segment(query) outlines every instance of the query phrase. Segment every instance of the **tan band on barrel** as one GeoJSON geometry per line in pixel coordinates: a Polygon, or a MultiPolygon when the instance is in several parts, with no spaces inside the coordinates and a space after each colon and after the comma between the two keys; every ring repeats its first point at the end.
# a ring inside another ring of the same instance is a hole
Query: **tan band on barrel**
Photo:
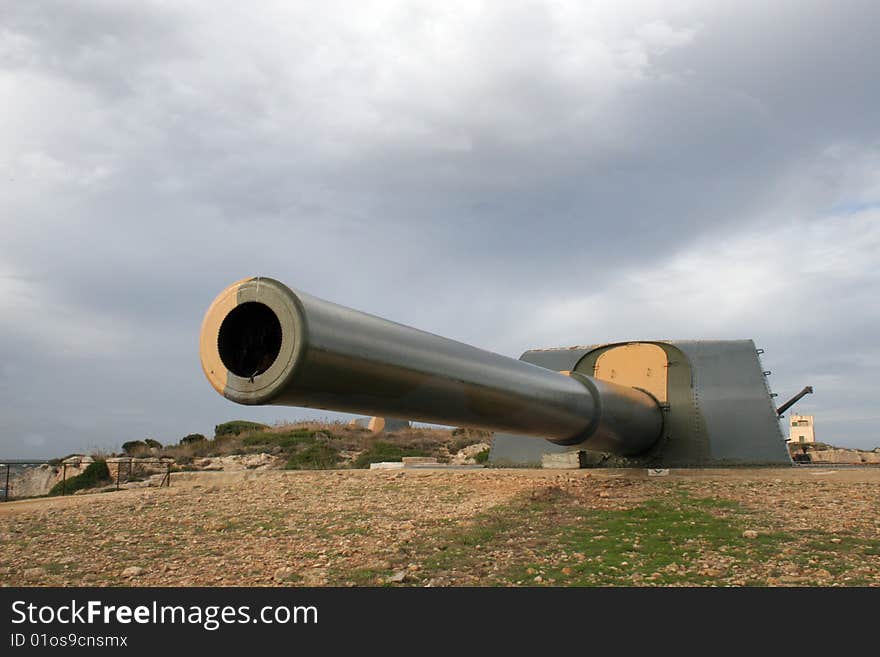
{"type": "Polygon", "coordinates": [[[238,304],[238,293],[243,284],[254,279],[250,277],[238,281],[223,290],[215,299],[205,314],[200,335],[199,351],[202,368],[207,378],[214,389],[222,395],[227,385],[228,371],[221,359],[218,347],[218,337],[221,324],[226,317],[238,304]]]}

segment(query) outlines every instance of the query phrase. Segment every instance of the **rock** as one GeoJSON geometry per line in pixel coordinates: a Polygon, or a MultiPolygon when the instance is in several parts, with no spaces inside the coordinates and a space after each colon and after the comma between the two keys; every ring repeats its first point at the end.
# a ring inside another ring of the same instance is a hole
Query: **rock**
{"type": "Polygon", "coordinates": [[[542,468],[547,469],[561,469],[566,470],[583,468],[587,465],[584,451],[569,451],[571,452],[553,453],[544,453],[541,458],[542,468]]]}
{"type": "Polygon", "coordinates": [[[407,572],[403,570],[396,572],[384,580],[388,583],[399,583],[404,582],[407,576],[407,572]]]}
{"type": "Polygon", "coordinates": [[[458,451],[452,458],[451,463],[454,465],[461,465],[474,464],[476,463],[475,459],[476,455],[491,448],[491,447],[488,443],[480,442],[465,447],[458,451]]]}
{"type": "Polygon", "coordinates": [[[145,572],[144,568],[137,566],[131,566],[124,569],[121,574],[124,577],[136,577],[141,575],[145,572]]]}
{"type": "Polygon", "coordinates": [[[73,455],[64,459],[62,462],[63,463],[69,466],[71,465],[78,466],[85,466],[93,462],[94,460],[92,457],[84,455],[73,455]]]}
{"type": "MultiPolygon", "coordinates": [[[[59,466],[53,466],[46,464],[35,466],[24,465],[12,468],[9,483],[10,497],[31,497],[45,495],[50,491],[53,486],[61,481],[63,476],[63,468],[59,466]]],[[[80,474],[81,469],[75,466],[67,466],[67,478],[80,474]]],[[[0,485],[5,486],[5,481],[0,481],[0,485]]]]}
{"type": "Polygon", "coordinates": [[[303,574],[303,585],[311,587],[318,586],[323,586],[327,584],[327,571],[319,567],[306,570],[303,574]]]}
{"type": "Polygon", "coordinates": [[[743,538],[750,539],[754,539],[758,537],[758,532],[754,530],[746,530],[742,533],[743,538]]]}
{"type": "Polygon", "coordinates": [[[834,448],[824,450],[816,450],[809,452],[810,461],[813,462],[851,464],[862,463],[861,451],[853,450],[834,448]]]}

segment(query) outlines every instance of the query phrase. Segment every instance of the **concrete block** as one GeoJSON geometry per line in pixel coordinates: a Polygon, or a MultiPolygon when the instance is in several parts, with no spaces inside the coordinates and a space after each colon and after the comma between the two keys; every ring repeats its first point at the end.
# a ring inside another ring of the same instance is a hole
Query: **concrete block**
{"type": "Polygon", "coordinates": [[[546,469],[579,469],[587,466],[585,451],[570,451],[572,452],[552,453],[546,453],[542,455],[542,467],[546,469]]]}
{"type": "Polygon", "coordinates": [[[385,470],[404,469],[404,463],[400,462],[379,462],[377,463],[370,463],[370,470],[385,470]]]}

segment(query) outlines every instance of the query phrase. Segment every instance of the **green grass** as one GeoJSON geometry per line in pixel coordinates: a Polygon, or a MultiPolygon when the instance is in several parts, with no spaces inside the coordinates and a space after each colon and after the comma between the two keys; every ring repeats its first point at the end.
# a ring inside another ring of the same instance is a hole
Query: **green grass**
{"type": "MultiPolygon", "coordinates": [[[[561,490],[550,487],[539,494],[495,508],[464,525],[458,525],[423,537],[413,551],[424,556],[420,579],[454,577],[466,572],[479,585],[653,586],[674,585],[711,585],[737,582],[747,585],[766,585],[767,577],[785,574],[767,569],[759,575],[747,575],[750,566],[759,566],[777,557],[798,538],[786,532],[761,531],[757,538],[743,538],[743,531],[754,524],[754,513],[733,502],[714,498],[693,498],[681,491],[669,490],[669,494],[640,503],[629,509],[595,509],[566,496],[561,490]]],[[[835,575],[832,560],[814,560],[809,567],[825,569],[835,575]]],[[[368,574],[374,579],[384,577],[400,567],[399,563],[387,572],[368,574]]],[[[877,546],[864,544],[863,549],[870,551],[877,546]]]]}
{"type": "Polygon", "coordinates": [[[751,550],[756,554],[781,537],[766,536],[751,540],[742,538],[743,525],[739,520],[710,513],[706,509],[730,509],[729,505],[706,499],[690,500],[689,505],[678,505],[662,500],[650,500],[632,509],[622,511],[592,510],[586,513],[574,513],[578,520],[559,528],[557,542],[567,556],[545,567],[535,561],[511,576],[524,580],[530,569],[543,572],[542,579],[579,586],[602,585],[631,585],[643,579],[659,585],[682,583],[705,584],[718,577],[712,571],[728,572],[727,566],[710,570],[688,567],[695,554],[714,554],[744,559],[751,550]]]}
{"type": "Polygon", "coordinates": [[[394,444],[383,441],[376,441],[370,449],[360,454],[353,464],[355,468],[368,468],[371,463],[384,462],[400,462],[404,456],[429,456],[428,452],[424,450],[394,444]]]}
{"type": "Polygon", "coordinates": [[[315,443],[314,434],[318,432],[305,429],[298,429],[285,432],[270,432],[268,431],[253,433],[243,438],[242,443],[247,446],[279,447],[286,452],[290,452],[295,450],[302,445],[310,445],[315,443]]]}

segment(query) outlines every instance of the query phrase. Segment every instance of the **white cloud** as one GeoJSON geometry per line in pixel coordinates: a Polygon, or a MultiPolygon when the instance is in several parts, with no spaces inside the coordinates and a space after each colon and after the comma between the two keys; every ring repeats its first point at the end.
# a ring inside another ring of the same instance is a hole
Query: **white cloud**
{"type": "Polygon", "coordinates": [[[44,355],[50,355],[56,358],[111,358],[120,353],[132,341],[132,328],[105,312],[98,312],[73,305],[56,295],[45,286],[7,272],[0,271],[0,331],[10,341],[33,344],[44,355]]]}
{"type": "Polygon", "coordinates": [[[545,332],[554,326],[560,339],[564,336],[570,341],[577,331],[581,342],[641,338],[749,337],[811,331],[831,331],[844,317],[826,312],[830,305],[844,312],[850,311],[862,322],[880,321],[880,305],[875,301],[880,285],[880,208],[825,218],[808,223],[788,223],[759,232],[714,234],[688,245],[685,249],[666,258],[658,256],[647,265],[617,272],[615,282],[599,291],[590,291],[537,303],[533,321],[518,328],[518,334],[545,332]]]}

